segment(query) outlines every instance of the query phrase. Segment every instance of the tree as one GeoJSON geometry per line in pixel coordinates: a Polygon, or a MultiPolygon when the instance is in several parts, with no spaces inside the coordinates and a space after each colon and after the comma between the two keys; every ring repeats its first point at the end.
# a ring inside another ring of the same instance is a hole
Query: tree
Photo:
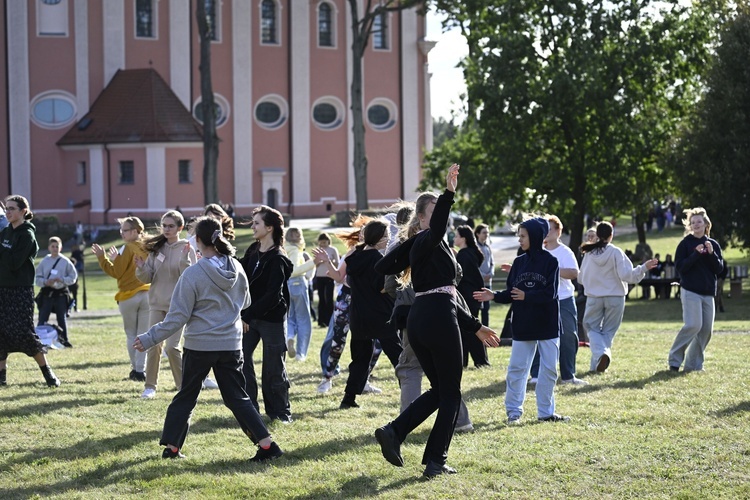
{"type": "MultiPolygon", "coordinates": [[[[707,56],[712,17],[677,0],[663,1],[639,0],[440,0],[435,5],[463,27],[471,55],[463,62],[469,108],[476,110],[476,129],[468,126],[453,143],[452,148],[465,139],[481,143],[484,163],[467,165],[462,174],[462,188],[472,195],[465,200],[466,209],[488,221],[498,221],[509,202],[518,210],[541,210],[558,214],[571,230],[571,246],[576,248],[581,242],[586,214],[629,212],[634,206],[643,211],[654,198],[663,195],[668,178],[656,160],[689,107],[695,101],[699,82],[697,77],[707,56]]],[[[446,158],[439,161],[442,166],[454,159],[446,158]]]]}
{"type": "Polygon", "coordinates": [[[212,88],[211,65],[211,44],[214,37],[214,28],[213,24],[215,17],[212,12],[215,7],[215,0],[197,0],[196,5],[196,17],[200,42],[200,61],[199,66],[201,81],[201,107],[203,126],[204,160],[203,176],[204,198],[204,204],[218,203],[218,178],[217,167],[219,151],[219,139],[216,132],[216,106],[212,88]]]}
{"type": "Polygon", "coordinates": [[[388,28],[386,15],[388,13],[423,5],[425,0],[366,0],[361,17],[359,11],[360,0],[349,0],[351,15],[352,45],[352,71],[351,94],[352,130],[354,146],[353,151],[353,166],[355,178],[356,207],[358,211],[369,209],[369,201],[367,191],[367,160],[365,144],[365,133],[363,107],[362,82],[362,64],[366,47],[375,26],[376,32],[385,35],[388,28]]]}
{"type": "Polygon", "coordinates": [[[722,245],[732,242],[750,249],[750,167],[750,45],[750,7],[745,3],[738,10],[735,17],[725,24],[707,80],[707,90],[668,156],[668,162],[676,182],[684,195],[684,202],[690,206],[702,206],[706,208],[712,221],[711,235],[719,240],[722,245]]]}

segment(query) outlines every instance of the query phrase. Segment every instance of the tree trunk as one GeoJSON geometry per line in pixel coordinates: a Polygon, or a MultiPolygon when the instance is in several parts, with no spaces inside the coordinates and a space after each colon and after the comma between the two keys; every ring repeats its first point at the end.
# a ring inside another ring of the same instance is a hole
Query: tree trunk
{"type": "Polygon", "coordinates": [[[365,145],[365,135],[362,86],[362,63],[367,34],[362,32],[358,20],[358,13],[356,7],[356,0],[352,0],[352,32],[353,36],[352,49],[352,77],[351,88],[352,132],[354,144],[353,157],[353,166],[355,183],[356,209],[360,211],[368,209],[369,205],[367,190],[367,159],[365,145]]]}
{"type": "Polygon", "coordinates": [[[574,182],[573,195],[574,207],[573,211],[574,215],[570,229],[570,237],[569,246],[580,259],[580,247],[582,243],[585,220],[587,208],[585,198],[586,183],[584,174],[577,172],[574,176],[574,182]]]}
{"type": "Polygon", "coordinates": [[[197,0],[196,5],[196,15],[200,39],[200,60],[199,67],[201,79],[201,102],[203,122],[204,164],[203,172],[204,204],[216,203],[219,201],[218,192],[217,164],[219,155],[218,138],[216,132],[216,113],[211,74],[211,40],[212,36],[205,10],[205,4],[204,0],[197,0]]]}

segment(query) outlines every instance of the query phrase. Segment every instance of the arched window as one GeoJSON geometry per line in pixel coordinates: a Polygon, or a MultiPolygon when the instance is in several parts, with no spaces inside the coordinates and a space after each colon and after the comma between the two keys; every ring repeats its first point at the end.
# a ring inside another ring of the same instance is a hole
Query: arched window
{"type": "Polygon", "coordinates": [[[333,47],[333,36],[332,13],[332,9],[330,4],[325,2],[320,4],[318,11],[318,44],[322,47],[333,47]]]}
{"type": "Polygon", "coordinates": [[[263,0],[261,4],[261,43],[268,44],[278,44],[277,27],[277,17],[276,4],[274,0],[263,0]]]}

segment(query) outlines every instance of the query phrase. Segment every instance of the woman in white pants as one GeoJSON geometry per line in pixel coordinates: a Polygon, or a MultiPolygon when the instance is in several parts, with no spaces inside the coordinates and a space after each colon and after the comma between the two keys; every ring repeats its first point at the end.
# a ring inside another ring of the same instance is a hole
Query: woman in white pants
{"type": "Polygon", "coordinates": [[[578,279],[584,287],[587,300],[583,323],[588,332],[591,352],[590,371],[603,372],[609,367],[612,356],[611,350],[614,337],[622,322],[626,295],[628,291],[628,283],[636,284],[642,280],[647,271],[656,266],[658,261],[654,259],[649,260],[638,266],[634,267],[632,263],[621,249],[611,244],[614,233],[613,226],[607,222],[601,222],[596,226],[597,242],[583,244],[581,248],[584,255],[578,279]]]}

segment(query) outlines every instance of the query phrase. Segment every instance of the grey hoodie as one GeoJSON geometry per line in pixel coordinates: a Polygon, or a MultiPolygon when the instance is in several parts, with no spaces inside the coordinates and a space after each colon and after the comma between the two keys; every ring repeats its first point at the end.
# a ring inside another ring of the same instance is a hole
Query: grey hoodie
{"type": "Polygon", "coordinates": [[[594,297],[615,296],[625,296],[628,291],[628,283],[637,284],[645,275],[647,267],[643,264],[635,267],[621,249],[611,244],[609,244],[600,251],[593,250],[585,254],[580,269],[578,280],[584,287],[586,296],[594,297]]]}
{"type": "Polygon", "coordinates": [[[231,257],[225,257],[222,268],[217,267],[205,257],[185,270],[177,282],[166,318],[149,329],[146,333],[139,335],[142,345],[147,349],[164,340],[186,325],[183,336],[185,348],[198,351],[234,351],[242,349],[242,325],[239,313],[250,305],[247,277],[239,262],[231,257]]]}

